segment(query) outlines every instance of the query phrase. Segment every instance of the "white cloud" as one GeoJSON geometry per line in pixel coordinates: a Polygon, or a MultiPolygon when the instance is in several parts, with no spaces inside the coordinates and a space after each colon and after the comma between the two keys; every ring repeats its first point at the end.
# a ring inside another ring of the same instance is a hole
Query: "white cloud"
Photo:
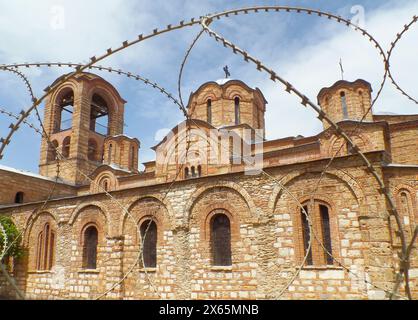
{"type": "MultiPolygon", "coordinates": [[[[378,53],[369,42],[351,29],[341,26],[334,29],[327,39],[314,44],[299,48],[299,53],[291,57],[286,61],[278,61],[272,66],[281,75],[316,103],[316,95],[322,87],[328,87],[341,77],[338,63],[341,56],[343,60],[346,80],[353,80],[362,78],[370,82],[376,94],[382,80],[384,71],[383,62],[378,53]]],[[[282,88],[271,83],[263,88],[264,94],[268,97],[269,103],[266,115],[267,137],[274,138],[298,134],[311,135],[320,131],[322,127],[314,112],[306,109],[298,103],[300,100],[283,92],[282,88]]],[[[373,35],[386,51],[396,35],[418,10],[418,3],[410,2],[406,5],[398,3],[392,7],[387,7],[371,12],[366,12],[366,29],[373,35]]],[[[418,98],[418,90],[416,85],[418,78],[418,62],[416,58],[418,54],[418,24],[411,30],[399,44],[394,54],[392,64],[392,72],[399,77],[399,83],[409,92],[418,98]]],[[[398,93],[388,80],[385,88],[375,107],[375,112],[386,111],[403,114],[418,113],[417,105],[410,102],[398,93]]]]}
{"type": "MultiPolygon", "coordinates": [[[[11,1],[0,0],[0,30],[2,45],[0,49],[0,63],[32,61],[61,61],[84,62],[93,55],[104,53],[107,48],[119,46],[123,41],[135,39],[138,34],[151,32],[153,28],[184,20],[227,7],[245,7],[244,1],[230,1],[227,5],[210,1],[159,1],[109,0],[92,1],[80,0],[69,1],[57,0],[30,1],[20,0],[11,1]],[[64,10],[64,23],[62,29],[59,20],[61,6],[64,10]]],[[[260,58],[315,102],[317,94],[322,87],[329,86],[340,78],[339,59],[343,58],[346,78],[350,80],[361,78],[371,82],[376,92],[383,73],[383,65],[377,51],[361,36],[348,28],[318,17],[302,18],[293,14],[249,15],[245,17],[232,17],[213,24],[214,29],[226,35],[260,58]],[[304,25],[303,31],[296,28],[298,22],[304,25]]],[[[186,67],[183,83],[183,96],[186,103],[190,92],[196,90],[203,82],[223,77],[221,67],[226,64],[230,65],[232,75],[261,88],[269,102],[266,115],[267,138],[278,138],[297,134],[310,135],[319,132],[322,127],[313,111],[301,106],[298,99],[284,92],[282,88],[269,81],[267,76],[260,73],[212,39],[204,36],[194,50],[186,67]]],[[[172,92],[176,93],[177,73],[184,53],[199,28],[187,28],[142,43],[104,61],[103,65],[119,67],[151,78],[172,92]]],[[[137,136],[143,142],[140,161],[151,160],[154,155],[148,148],[154,144],[155,132],[163,127],[171,129],[182,116],[177,108],[158,93],[134,82],[123,81],[121,77],[105,73],[104,77],[117,87],[128,101],[126,121],[132,121],[127,129],[129,135],[137,136]],[[144,127],[155,121],[157,128],[144,127]]],[[[380,9],[366,13],[366,27],[382,44],[385,50],[396,35],[418,10],[417,1],[393,1],[380,9]]],[[[393,72],[400,84],[409,92],[418,96],[416,84],[418,67],[417,54],[418,24],[399,43],[392,60],[393,72]]],[[[18,80],[7,78],[1,75],[0,104],[11,106],[17,113],[28,102],[26,94],[18,80]],[[13,100],[8,99],[11,91],[17,96],[13,100]]],[[[376,107],[376,111],[388,111],[402,113],[416,113],[416,107],[403,97],[388,82],[386,88],[376,107]]],[[[57,76],[69,70],[22,69],[32,79],[37,95],[57,76]]],[[[15,165],[19,149],[11,145],[6,153],[11,165],[15,165]]],[[[0,122],[0,137],[6,132],[10,121],[0,122]]],[[[22,157],[21,166],[33,168],[37,166],[28,163],[27,157],[22,157]]],[[[350,8],[341,8],[341,12],[348,13],[350,8]]],[[[38,159],[36,153],[31,160],[38,159]]],[[[257,1],[245,1],[252,4],[257,1]]]]}

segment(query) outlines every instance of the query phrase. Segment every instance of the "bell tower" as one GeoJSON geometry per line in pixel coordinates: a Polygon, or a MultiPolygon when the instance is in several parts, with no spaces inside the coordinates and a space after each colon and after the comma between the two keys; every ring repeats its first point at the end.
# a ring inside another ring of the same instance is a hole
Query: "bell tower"
{"type": "MultiPolygon", "coordinates": [[[[371,105],[371,97],[372,89],[370,83],[361,79],[351,82],[342,80],[337,82],[332,86],[328,88],[323,88],[318,95],[318,103],[322,109],[334,122],[338,122],[346,120],[360,121],[369,109],[371,105]]],[[[371,110],[365,118],[364,121],[373,121],[373,116],[371,110]]],[[[331,126],[324,120],[323,121],[324,130],[331,126]]]]}
{"type": "MultiPolygon", "coordinates": [[[[124,106],[126,102],[112,85],[99,76],[89,73],[81,73],[62,84],[48,96],[45,103],[44,126],[54,148],[50,145],[45,137],[42,138],[40,160],[40,174],[49,177],[57,177],[57,156],[56,147],[65,159],[60,162],[59,177],[68,182],[78,185],[88,182],[84,175],[89,175],[99,166],[103,165],[103,155],[105,138],[123,134],[124,106]]],[[[52,85],[59,81],[62,77],[56,80],[52,85]]]]}

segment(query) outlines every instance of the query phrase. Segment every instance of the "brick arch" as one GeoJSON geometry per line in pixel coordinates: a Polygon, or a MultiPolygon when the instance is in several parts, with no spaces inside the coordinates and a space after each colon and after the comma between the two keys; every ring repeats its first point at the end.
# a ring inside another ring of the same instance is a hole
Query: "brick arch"
{"type": "Polygon", "coordinates": [[[67,81],[59,86],[57,89],[55,89],[50,98],[50,102],[51,101],[53,106],[56,107],[57,103],[57,99],[61,96],[63,92],[69,89],[73,91],[74,96],[74,100],[76,100],[76,97],[79,93],[79,87],[73,78],[72,80],[67,81]]]}
{"type": "MultiPolygon", "coordinates": [[[[340,243],[340,230],[338,224],[338,216],[336,210],[337,206],[331,198],[323,195],[316,195],[312,198],[317,204],[321,204],[327,206],[329,210],[328,209],[330,227],[332,248],[332,256],[336,259],[340,259],[341,252],[340,243]]],[[[300,219],[300,210],[299,204],[305,204],[311,199],[311,196],[305,196],[298,198],[299,203],[292,205],[292,223],[294,227],[293,238],[294,242],[295,256],[297,262],[301,263],[305,255],[302,235],[303,235],[302,227],[300,219]]],[[[316,251],[321,253],[323,249],[317,245],[316,251]]],[[[316,228],[316,236],[321,237],[319,230],[316,228]]],[[[311,241],[316,241],[313,233],[311,233],[311,241]]],[[[315,255],[315,251],[311,249],[313,254],[315,255]]],[[[314,242],[312,244],[314,249],[315,245],[314,242]]]]}
{"type": "Polygon", "coordinates": [[[220,90],[216,90],[216,88],[209,90],[199,97],[197,103],[199,104],[206,103],[208,99],[211,99],[212,101],[213,102],[221,99],[222,97],[222,91],[220,90]]]}
{"type": "Polygon", "coordinates": [[[44,215],[48,215],[57,226],[59,222],[58,216],[54,213],[49,211],[45,211],[37,212],[37,210],[35,210],[26,220],[24,224],[25,228],[25,234],[24,232],[23,242],[25,245],[28,244],[29,236],[35,223],[40,216],[44,215]]]}
{"type": "Polygon", "coordinates": [[[117,189],[119,185],[118,180],[112,172],[108,170],[107,170],[100,173],[94,178],[94,182],[90,184],[90,188],[91,192],[96,193],[102,193],[104,192],[102,188],[102,186],[100,186],[101,182],[105,179],[109,179],[110,184],[109,185],[109,189],[106,191],[112,191],[117,189]]]}
{"type": "MultiPolygon", "coordinates": [[[[175,133],[168,142],[165,147],[165,155],[160,155],[161,159],[159,160],[163,163],[162,167],[161,174],[168,172],[169,165],[175,162],[178,163],[184,159],[185,153],[186,151],[196,151],[193,148],[194,143],[191,143],[189,150],[184,149],[184,152],[178,155],[180,158],[175,158],[177,154],[178,150],[183,150],[178,146],[182,144],[187,145],[187,136],[183,131],[175,133]]],[[[195,133],[197,130],[198,134],[199,140],[208,141],[209,143],[209,147],[200,142],[197,143],[198,146],[202,146],[202,148],[197,150],[202,160],[202,165],[207,165],[207,156],[205,153],[211,152],[209,150],[212,144],[216,146],[218,145],[218,141],[211,140],[210,131],[209,133],[210,128],[204,127],[190,127],[189,132],[195,133]]]]}
{"type": "MultiPolygon", "coordinates": [[[[359,209],[360,211],[367,210],[364,202],[365,198],[364,193],[362,189],[358,184],[352,177],[348,178],[346,172],[340,171],[327,172],[326,174],[332,177],[342,181],[349,190],[354,194],[356,201],[360,204],[359,209]],[[352,185],[349,180],[353,181],[352,185]]],[[[306,174],[316,173],[314,172],[305,172],[301,173],[293,173],[289,174],[282,179],[280,185],[278,185],[274,188],[270,197],[268,206],[269,210],[269,214],[274,214],[275,209],[278,202],[283,192],[286,192],[283,187],[284,187],[296,179],[306,174]]],[[[367,215],[367,212],[362,212],[362,215],[367,215]]],[[[321,172],[316,172],[319,174],[321,172]]]]}
{"type": "MultiPolygon", "coordinates": [[[[192,213],[192,211],[198,200],[206,193],[216,188],[223,188],[231,190],[238,194],[242,199],[247,206],[248,207],[250,216],[255,213],[255,217],[258,221],[261,215],[261,209],[257,207],[251,197],[245,189],[237,184],[232,182],[223,182],[219,182],[209,183],[201,187],[195,191],[186,204],[184,208],[185,208],[186,217],[187,221],[184,221],[187,225],[190,220],[192,213]]],[[[229,206],[226,203],[225,206],[229,206]]],[[[215,209],[221,209],[220,207],[215,209]]]]}
{"type": "Polygon", "coordinates": [[[102,226],[103,233],[108,234],[106,235],[112,236],[114,232],[112,232],[112,219],[111,219],[107,209],[103,204],[97,201],[86,204],[82,204],[77,207],[73,212],[70,217],[68,221],[69,226],[73,226],[76,221],[81,213],[85,210],[89,208],[96,208],[103,215],[106,226],[102,226]]]}
{"type": "MultiPolygon", "coordinates": [[[[154,216],[157,223],[157,228],[163,230],[162,227],[163,225],[170,226],[174,226],[174,212],[169,202],[161,197],[153,195],[147,195],[136,198],[134,201],[132,201],[127,210],[130,214],[132,209],[139,203],[144,200],[148,199],[153,200],[157,203],[161,204],[164,209],[167,212],[168,216],[162,215],[164,216],[154,216]]],[[[130,219],[127,213],[124,210],[121,215],[118,230],[118,235],[123,235],[127,219],[130,219]]],[[[136,225],[151,215],[146,213],[140,214],[135,221],[136,225]]]]}
{"type": "Polygon", "coordinates": [[[113,112],[112,116],[118,114],[119,110],[119,105],[117,99],[115,98],[115,94],[119,94],[113,90],[109,89],[106,85],[104,85],[101,83],[94,83],[89,90],[87,94],[87,97],[90,103],[92,99],[94,94],[97,94],[103,98],[106,102],[109,108],[109,115],[113,112]]]}
{"type": "Polygon", "coordinates": [[[395,203],[398,208],[399,211],[400,209],[400,195],[402,192],[406,192],[409,197],[410,204],[412,209],[411,216],[409,219],[414,219],[414,221],[410,221],[411,225],[414,223],[418,225],[418,206],[416,196],[416,192],[417,190],[411,186],[404,183],[401,183],[394,187],[393,195],[395,199],[395,203]]]}

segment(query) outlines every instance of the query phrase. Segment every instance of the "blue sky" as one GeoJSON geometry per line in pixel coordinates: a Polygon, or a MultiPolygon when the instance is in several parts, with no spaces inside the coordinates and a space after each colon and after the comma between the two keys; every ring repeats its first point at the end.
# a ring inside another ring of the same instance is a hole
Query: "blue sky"
{"type": "MultiPolygon", "coordinates": [[[[329,0],[311,1],[186,1],[80,0],[70,1],[48,0],[32,2],[21,0],[10,1],[0,0],[0,31],[2,42],[0,49],[0,63],[57,61],[87,62],[89,57],[104,53],[107,48],[119,46],[125,39],[134,40],[138,34],[151,32],[155,28],[177,23],[181,20],[227,9],[259,5],[285,5],[309,7],[336,13],[351,19],[359,16],[350,10],[357,5],[364,7],[365,27],[387,49],[396,34],[418,11],[418,1],[333,1],[329,0]],[[63,9],[64,22],[58,29],[51,26],[57,11],[63,9]]],[[[258,58],[292,83],[314,101],[320,89],[340,79],[339,59],[343,59],[347,80],[362,78],[369,81],[376,90],[383,76],[383,65],[376,50],[362,37],[349,28],[322,18],[285,13],[260,14],[233,17],[213,22],[211,27],[258,58]]],[[[203,82],[223,78],[222,66],[228,64],[233,78],[240,79],[252,86],[261,88],[268,101],[266,120],[267,138],[274,139],[301,134],[307,136],[321,132],[321,125],[312,111],[301,106],[296,98],[289,95],[258,71],[205,34],[192,52],[184,73],[182,91],[187,103],[190,92],[197,89],[203,82]]],[[[182,114],[175,105],[157,91],[139,82],[105,72],[96,72],[112,83],[127,101],[125,117],[125,133],[141,140],[140,162],[153,160],[156,154],[149,148],[157,143],[165,129],[170,129],[183,119],[182,114]]],[[[102,65],[125,70],[152,79],[177,96],[177,75],[185,52],[199,30],[197,26],[172,32],[139,44],[103,61],[102,65]]],[[[394,75],[406,90],[417,96],[418,50],[418,25],[400,43],[394,54],[392,63],[394,75]]],[[[23,125],[7,148],[1,164],[36,172],[39,158],[40,137],[23,125]]],[[[0,75],[0,106],[16,113],[29,107],[30,101],[20,80],[3,71],[0,75]]],[[[374,111],[405,114],[417,113],[417,106],[398,94],[388,83],[374,111]]],[[[60,75],[71,70],[65,68],[22,69],[32,82],[36,96],[41,96],[44,88],[60,75]]],[[[6,136],[11,119],[0,114],[0,136],[6,136]]],[[[36,124],[36,117],[29,119],[36,124]]]]}

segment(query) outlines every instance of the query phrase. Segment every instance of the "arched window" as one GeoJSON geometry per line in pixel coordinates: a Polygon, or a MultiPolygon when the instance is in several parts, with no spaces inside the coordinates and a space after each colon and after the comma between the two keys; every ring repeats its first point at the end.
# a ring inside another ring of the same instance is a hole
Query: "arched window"
{"type": "Polygon", "coordinates": [[[198,177],[201,177],[202,173],[202,169],[201,165],[198,165],[197,169],[198,171],[198,177]]]}
{"type": "Polygon", "coordinates": [[[147,220],[142,223],[140,228],[141,238],[141,242],[143,250],[143,268],[155,268],[157,265],[157,226],[155,222],[151,220],[147,220]]]}
{"type": "Polygon", "coordinates": [[[18,204],[22,204],[24,201],[24,193],[22,192],[17,192],[15,196],[15,203],[18,204]]]}
{"type": "Polygon", "coordinates": [[[109,144],[108,153],[108,164],[111,164],[112,162],[112,161],[113,145],[111,144],[109,144]]]}
{"type": "Polygon", "coordinates": [[[224,214],[216,214],[211,221],[211,242],[212,258],[212,262],[214,266],[232,266],[231,241],[231,232],[230,221],[228,217],[224,214]]]}
{"type": "Polygon", "coordinates": [[[235,97],[234,101],[235,107],[235,125],[239,125],[240,123],[240,99],[239,97],[235,97]]]}
{"type": "Polygon", "coordinates": [[[55,140],[54,140],[50,143],[52,144],[48,144],[48,148],[47,161],[55,161],[57,158],[57,154],[58,142],[55,140]]]}
{"type": "Polygon", "coordinates": [[[184,170],[184,174],[186,180],[187,179],[189,178],[189,169],[187,166],[184,170]]]}
{"type": "Polygon", "coordinates": [[[90,130],[98,133],[104,135],[109,135],[109,115],[108,106],[106,102],[100,95],[94,94],[92,98],[90,116],[90,130]]]}
{"type": "Polygon", "coordinates": [[[37,270],[42,271],[46,271],[51,270],[54,263],[55,255],[54,257],[55,245],[55,232],[51,228],[49,223],[45,223],[43,230],[39,233],[38,238],[37,248],[36,265],[37,270]]]}
{"type": "Polygon", "coordinates": [[[401,215],[403,221],[409,221],[410,229],[412,233],[413,234],[415,230],[415,227],[418,221],[416,220],[417,218],[416,214],[414,215],[412,203],[411,193],[410,192],[406,190],[402,190],[399,194],[398,199],[399,197],[399,211],[401,215]]]}
{"type": "Polygon", "coordinates": [[[346,95],[344,91],[341,91],[340,94],[342,106],[343,116],[344,119],[348,119],[348,110],[347,106],[346,95]]]}
{"type": "Polygon", "coordinates": [[[212,101],[213,100],[209,99],[207,101],[207,122],[210,124],[212,124],[212,101]]]}
{"type": "MultiPolygon", "coordinates": [[[[301,210],[302,234],[303,233],[302,237],[303,239],[303,246],[304,250],[303,253],[303,257],[305,257],[308,251],[310,241],[312,241],[311,236],[309,225],[309,220],[308,222],[307,214],[309,214],[308,206],[304,206],[301,210]]],[[[306,264],[309,265],[313,265],[312,253],[312,249],[311,247],[307,256],[306,264]]]]}
{"type": "Polygon", "coordinates": [[[325,258],[327,265],[332,265],[333,263],[332,252],[331,231],[330,220],[328,208],[327,206],[320,204],[319,207],[320,218],[321,222],[322,236],[323,244],[326,250],[324,250],[325,252],[325,258]]]}
{"type": "Polygon", "coordinates": [[[192,178],[196,177],[196,171],[194,166],[192,166],[191,169],[191,174],[192,178]]]}
{"type": "Polygon", "coordinates": [[[83,237],[83,268],[92,270],[96,269],[97,265],[97,257],[98,235],[98,229],[94,226],[90,226],[85,229],[83,237]]]}
{"type": "Polygon", "coordinates": [[[70,154],[71,138],[70,136],[67,136],[63,141],[62,151],[63,157],[68,158],[69,158],[70,154]]]}
{"type": "Polygon", "coordinates": [[[135,147],[133,146],[131,147],[130,160],[130,165],[133,171],[134,167],[135,151],[135,147]]]}
{"type": "Polygon", "coordinates": [[[74,110],[74,94],[72,90],[70,90],[61,95],[61,96],[58,100],[57,110],[58,110],[54,125],[54,133],[67,130],[72,128],[72,117],[74,110]]]}
{"type": "Polygon", "coordinates": [[[307,256],[306,265],[333,265],[334,263],[333,255],[332,232],[329,206],[322,202],[316,200],[305,203],[303,207],[304,211],[301,209],[300,213],[302,237],[301,236],[302,241],[301,246],[303,248],[301,257],[301,261],[305,257],[308,251],[309,244],[311,241],[311,248],[307,256]],[[305,210],[308,215],[314,231],[316,231],[315,236],[310,231],[308,218],[304,212],[305,210]]]}
{"type": "Polygon", "coordinates": [[[97,144],[95,140],[93,139],[89,139],[88,144],[88,159],[91,161],[97,161],[97,144]]]}

